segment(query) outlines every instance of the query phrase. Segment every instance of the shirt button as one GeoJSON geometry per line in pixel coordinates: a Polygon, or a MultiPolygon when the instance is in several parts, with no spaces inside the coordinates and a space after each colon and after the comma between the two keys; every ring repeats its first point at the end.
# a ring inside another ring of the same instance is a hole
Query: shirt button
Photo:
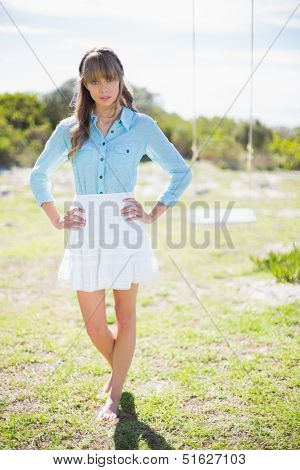
{"type": "Polygon", "coordinates": [[[101,194],[103,194],[103,192],[98,193],[101,194]]]}
{"type": "Polygon", "coordinates": [[[105,145],[105,142],[103,142],[102,145],[105,145]]]}
{"type": "Polygon", "coordinates": [[[114,133],[114,130],[111,130],[111,133],[114,133]]]}
{"type": "Polygon", "coordinates": [[[126,152],[129,153],[129,149],[127,149],[126,152]]]}
{"type": "Polygon", "coordinates": [[[101,158],[101,161],[105,160],[103,159],[105,158],[101,158]]]}
{"type": "Polygon", "coordinates": [[[98,177],[101,179],[104,177],[101,175],[98,177]]]}

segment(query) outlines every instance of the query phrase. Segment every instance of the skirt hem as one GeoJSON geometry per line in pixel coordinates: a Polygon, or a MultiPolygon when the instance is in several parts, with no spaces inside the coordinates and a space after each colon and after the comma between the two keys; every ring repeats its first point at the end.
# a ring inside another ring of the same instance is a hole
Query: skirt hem
{"type": "Polygon", "coordinates": [[[91,292],[103,289],[108,289],[127,290],[131,288],[131,283],[145,284],[150,282],[156,278],[160,274],[158,270],[150,276],[141,278],[135,278],[130,280],[126,285],[122,284],[118,284],[110,280],[104,281],[103,280],[97,284],[90,287],[75,282],[68,278],[65,278],[61,276],[58,276],[58,283],[63,287],[67,287],[71,290],[79,290],[87,292],[91,292]]]}

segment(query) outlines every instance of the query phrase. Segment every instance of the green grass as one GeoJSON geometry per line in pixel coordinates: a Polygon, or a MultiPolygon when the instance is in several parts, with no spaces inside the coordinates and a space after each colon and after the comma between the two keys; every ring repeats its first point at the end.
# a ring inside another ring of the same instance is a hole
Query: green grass
{"type": "Polygon", "coordinates": [[[250,256],[250,258],[257,266],[259,270],[264,271],[269,271],[275,276],[277,280],[281,282],[300,283],[300,248],[294,244],[293,249],[287,253],[275,253],[272,251],[263,259],[254,256],[250,256]]]}
{"type": "MultiPolygon", "coordinates": [[[[139,286],[137,305],[137,340],[135,354],[125,383],[121,400],[121,419],[117,425],[94,421],[94,415],[104,401],[96,398],[98,389],[107,379],[110,368],[86,335],[75,292],[63,290],[56,281],[57,271],[63,251],[63,233],[55,229],[31,199],[29,189],[22,188],[0,201],[1,242],[0,247],[0,364],[1,396],[0,445],[2,449],[287,449],[298,449],[300,444],[299,425],[299,319],[300,301],[295,298],[300,286],[291,283],[295,299],[274,305],[273,290],[267,298],[249,299],[244,286],[258,285],[261,290],[273,285],[274,271],[258,270],[251,260],[251,256],[260,258],[272,242],[286,244],[298,238],[299,221],[287,218],[284,224],[279,224],[278,210],[286,207],[286,200],[263,200],[264,208],[270,210],[270,216],[260,212],[261,202],[257,202],[257,223],[253,225],[238,225],[228,228],[234,247],[229,248],[222,234],[219,242],[214,228],[197,227],[197,236],[200,244],[208,235],[209,245],[198,249],[189,242],[190,226],[187,232],[187,242],[182,249],[170,249],[167,240],[167,220],[163,215],[158,224],[158,242],[155,250],[162,272],[154,283],[139,286]]],[[[212,177],[221,183],[216,190],[204,196],[208,203],[220,198],[226,203],[225,192],[232,178],[239,178],[239,173],[209,169],[212,177]]],[[[293,207],[300,207],[300,192],[297,178],[283,173],[276,189],[294,192],[293,207]]],[[[107,318],[110,325],[115,323],[112,292],[107,290],[107,318]]],[[[172,213],[174,242],[180,230],[180,210],[175,207],[172,213]]],[[[203,181],[208,177],[201,167],[195,166],[194,182],[203,181]]],[[[141,188],[146,185],[143,178],[157,167],[151,165],[141,169],[141,188]]],[[[186,193],[186,202],[195,199],[195,193],[193,187],[186,193]]],[[[62,191],[59,196],[71,198],[71,193],[62,191]]],[[[0,184],[9,185],[9,181],[0,176],[0,184]]],[[[238,204],[244,208],[248,201],[241,199],[238,204]]],[[[66,186],[72,175],[66,172],[66,186]]]]}

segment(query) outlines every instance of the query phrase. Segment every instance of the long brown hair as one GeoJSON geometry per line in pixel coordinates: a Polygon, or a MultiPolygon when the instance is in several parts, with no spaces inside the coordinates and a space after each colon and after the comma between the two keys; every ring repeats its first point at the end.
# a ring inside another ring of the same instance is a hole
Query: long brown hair
{"type": "Polygon", "coordinates": [[[95,47],[83,54],[79,67],[79,77],[76,83],[77,88],[73,115],[75,115],[77,119],[76,125],[71,129],[71,148],[68,153],[68,158],[71,158],[74,154],[82,145],[89,136],[90,124],[90,116],[95,102],[92,98],[89,91],[85,85],[99,78],[99,76],[103,77],[107,80],[111,80],[118,77],[119,81],[119,92],[117,97],[111,106],[111,113],[110,117],[114,116],[118,108],[118,104],[128,107],[134,111],[138,111],[133,104],[133,94],[126,85],[124,81],[124,71],[122,63],[116,54],[111,48],[107,47],[99,48],[95,47]]]}

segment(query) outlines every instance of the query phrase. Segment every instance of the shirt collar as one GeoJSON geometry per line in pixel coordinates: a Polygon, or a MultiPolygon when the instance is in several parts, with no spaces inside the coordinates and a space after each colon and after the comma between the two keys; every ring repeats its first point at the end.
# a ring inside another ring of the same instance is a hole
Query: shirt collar
{"type": "MultiPolygon", "coordinates": [[[[122,123],[127,130],[129,130],[133,120],[135,112],[133,111],[129,108],[125,106],[124,105],[120,116],[120,117],[117,121],[117,123],[122,123]]],[[[92,111],[91,113],[91,120],[94,124],[97,118],[97,117],[92,111]]]]}

